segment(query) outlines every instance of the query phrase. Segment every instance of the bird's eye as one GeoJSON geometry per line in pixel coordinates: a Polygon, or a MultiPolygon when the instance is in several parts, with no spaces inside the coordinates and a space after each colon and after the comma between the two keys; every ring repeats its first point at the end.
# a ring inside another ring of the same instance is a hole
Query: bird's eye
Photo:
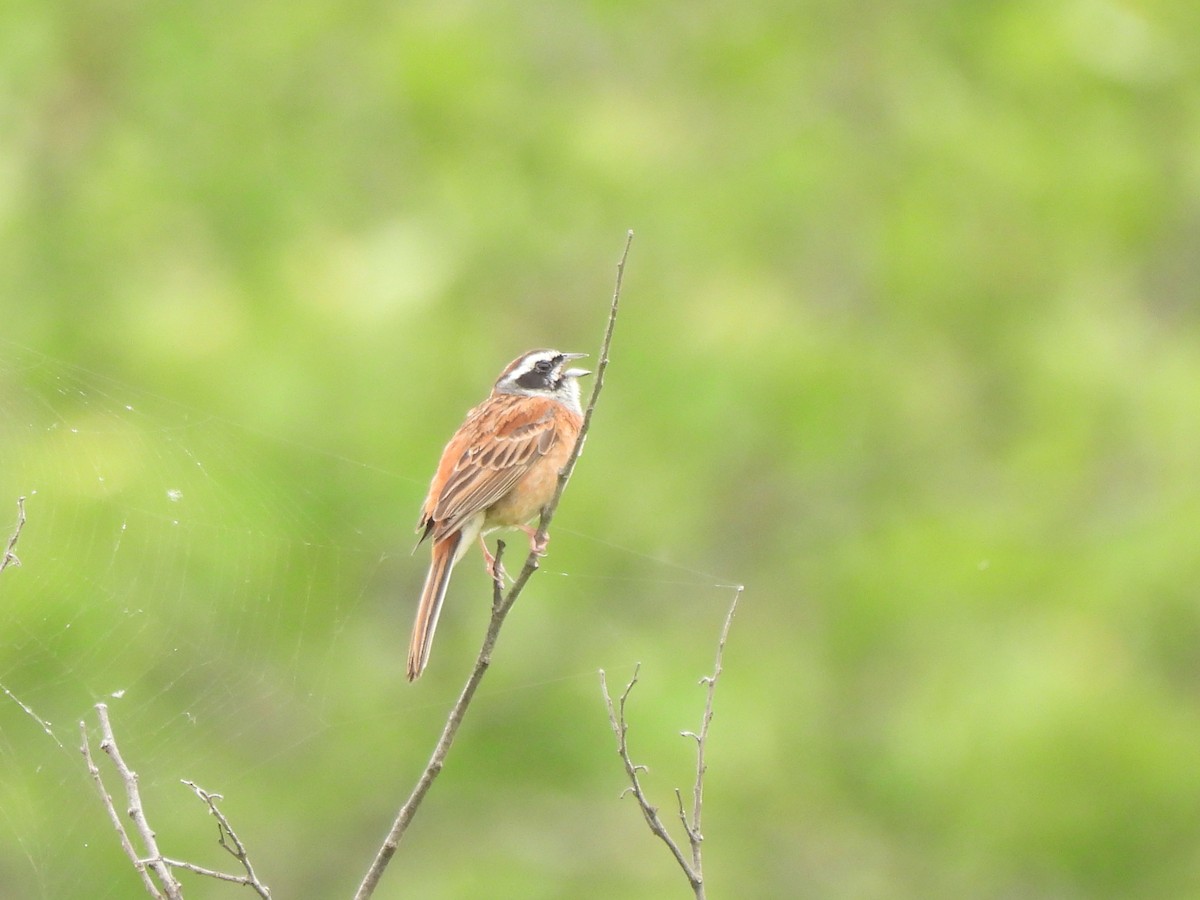
{"type": "Polygon", "coordinates": [[[552,365],[548,360],[541,360],[536,363],[534,368],[538,373],[545,374],[551,371],[552,365]]]}

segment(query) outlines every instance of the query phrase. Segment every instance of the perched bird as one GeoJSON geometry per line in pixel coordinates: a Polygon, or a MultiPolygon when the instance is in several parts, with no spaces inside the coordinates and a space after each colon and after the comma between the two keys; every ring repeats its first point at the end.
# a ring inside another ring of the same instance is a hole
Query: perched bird
{"type": "Polygon", "coordinates": [[[500,577],[483,537],[499,527],[517,527],[529,534],[531,550],[541,555],[545,547],[528,524],[552,500],[560,473],[570,455],[582,425],[579,378],[591,373],[585,369],[563,368],[571,361],[587,355],[539,348],[527,352],[508,365],[499,376],[488,399],[471,410],[444,449],[422,509],[417,529],[422,541],[432,537],[432,557],[416,613],[407,665],[407,679],[416,680],[425,668],[452,569],[478,536],[490,575],[500,577]]]}

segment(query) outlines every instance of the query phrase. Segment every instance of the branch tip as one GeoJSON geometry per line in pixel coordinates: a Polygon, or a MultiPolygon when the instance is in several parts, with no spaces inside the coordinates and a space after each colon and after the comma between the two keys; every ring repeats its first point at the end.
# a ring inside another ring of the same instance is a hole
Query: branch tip
{"type": "Polygon", "coordinates": [[[18,513],[17,520],[13,531],[7,542],[2,555],[0,555],[0,572],[9,567],[20,567],[21,563],[15,552],[16,546],[26,522],[26,515],[24,505],[26,497],[22,495],[18,497],[17,503],[18,513]]]}

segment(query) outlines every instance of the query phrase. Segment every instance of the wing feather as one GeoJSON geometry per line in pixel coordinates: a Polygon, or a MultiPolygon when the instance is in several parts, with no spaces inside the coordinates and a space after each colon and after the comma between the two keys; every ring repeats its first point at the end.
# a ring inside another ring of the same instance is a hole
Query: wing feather
{"type": "Polygon", "coordinates": [[[442,486],[436,495],[431,491],[426,500],[419,527],[437,540],[461,527],[463,523],[494,504],[512,490],[533,464],[553,447],[557,438],[553,401],[530,402],[529,397],[516,398],[509,395],[494,395],[473,410],[446,447],[433,484],[442,486]]]}

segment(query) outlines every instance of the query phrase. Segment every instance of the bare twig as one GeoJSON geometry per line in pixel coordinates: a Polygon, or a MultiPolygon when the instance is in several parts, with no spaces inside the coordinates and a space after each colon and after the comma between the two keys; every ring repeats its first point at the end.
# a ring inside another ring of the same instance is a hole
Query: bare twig
{"type": "Polygon", "coordinates": [[[171,862],[170,864],[206,876],[236,883],[251,887],[264,900],[270,900],[271,895],[268,887],[262,883],[255,872],[244,845],[232,827],[227,818],[216,805],[216,801],[224,798],[219,794],[207,792],[191,781],[182,780],[207,806],[210,813],[216,818],[218,825],[218,844],[239,862],[246,874],[242,876],[232,875],[202,868],[189,863],[171,862]]]}
{"type": "Polygon", "coordinates": [[[0,572],[11,566],[16,567],[20,566],[20,561],[14,552],[22,530],[26,522],[26,516],[24,506],[25,496],[20,496],[17,501],[18,517],[14,531],[9,538],[2,557],[0,557],[0,572]]]}
{"type": "Polygon", "coordinates": [[[639,776],[647,767],[633,763],[628,746],[628,724],[625,713],[627,700],[638,679],[640,663],[635,667],[633,676],[615,704],[610,694],[604,671],[600,671],[601,688],[608,712],[611,727],[617,740],[617,748],[631,786],[622,793],[633,795],[651,831],[665,843],[687,878],[697,900],[705,900],[701,845],[704,839],[701,827],[704,778],[707,771],[706,750],[709,728],[713,715],[713,703],[717,681],[722,672],[723,654],[736,608],[744,587],[737,586],[719,638],[713,674],[700,679],[700,684],[707,687],[706,702],[699,732],[681,731],[681,736],[692,738],[696,744],[696,775],[692,792],[692,806],[689,816],[680,788],[675,790],[679,818],[687,836],[691,852],[690,863],[669,832],[643,790],[639,776]]]}
{"type": "Polygon", "coordinates": [[[158,898],[165,895],[170,900],[182,900],[181,884],[175,879],[170,866],[162,857],[157,845],[155,834],[148,822],[142,804],[137,776],[124,761],[114,736],[106,704],[98,703],[95,707],[101,727],[101,749],[110,757],[124,784],[128,806],[127,813],[133,821],[146,852],[142,857],[134,851],[133,844],[116,814],[112,800],[104,787],[99,771],[92,760],[86,734],[86,724],[80,722],[84,740],[83,751],[91,772],[116,828],[124,849],[143,879],[143,883],[152,897],[158,898]],[[164,893],[160,893],[150,877],[150,871],[156,876],[164,893]]]}
{"type": "Polygon", "coordinates": [[[86,722],[79,721],[82,743],[81,750],[89,772],[105,807],[125,853],[138,873],[148,894],[156,899],[162,897],[145,864],[133,846],[122,820],[115,807],[114,801],[104,785],[101,775],[92,755],[89,742],[86,722]]]}
{"type": "Polygon", "coordinates": [[[137,871],[147,893],[157,900],[183,900],[182,885],[175,879],[173,870],[180,869],[202,876],[251,887],[264,900],[270,900],[270,891],[257,877],[244,846],[216,804],[221,795],[207,792],[190,781],[184,781],[208,807],[218,822],[219,844],[240,862],[246,875],[234,875],[163,856],[159,851],[154,834],[145,815],[138,787],[138,776],[125,763],[114,736],[106,704],[100,703],[95,706],[101,728],[101,748],[112,760],[125,785],[129,816],[134,822],[146,852],[142,855],[138,853],[111,796],[105,787],[101,773],[93,758],[85,722],[80,721],[81,749],[88,769],[125,853],[137,871]]]}
{"type": "MultiPolygon", "coordinates": [[[[549,526],[558,505],[558,501],[582,452],[597,400],[603,387],[609,360],[608,356],[617,317],[625,267],[634,235],[633,230],[628,230],[623,250],[616,267],[616,277],[605,334],[602,343],[592,393],[585,411],[580,433],[571,454],[559,475],[557,491],[553,499],[543,512],[538,529],[536,543],[544,545],[549,526]]],[[[537,554],[531,552],[526,563],[526,569],[537,569],[537,554]]]]}
{"type": "MultiPolygon", "coordinates": [[[[538,566],[538,555],[531,550],[522,569],[507,593],[503,593],[503,584],[497,580],[493,585],[493,610],[483,642],[472,671],[451,710],[431,756],[409,796],[400,809],[390,829],[355,894],[355,900],[366,900],[373,895],[383,874],[421,803],[444,765],[446,757],[478,686],[487,671],[499,632],[507,615],[538,566]]],[[[602,387],[618,309],[624,270],[634,233],[629,231],[617,266],[616,281],[592,391],[573,450],[559,476],[555,494],[542,512],[534,544],[544,545],[548,528],[581,452],[602,387]]],[[[498,543],[495,568],[498,573],[503,545],[498,543]]]]}
{"type": "Polygon", "coordinates": [[[713,702],[717,681],[722,672],[723,655],[734,615],[745,586],[738,585],[736,589],[719,638],[715,660],[713,674],[700,680],[700,684],[707,688],[705,708],[699,733],[683,732],[682,736],[694,738],[696,745],[696,776],[693,788],[693,803],[690,824],[682,814],[682,796],[680,800],[681,815],[692,847],[693,861],[697,873],[701,872],[701,843],[703,839],[701,828],[704,777],[707,770],[706,747],[709,729],[713,716],[713,702]]]}
{"type": "Polygon", "coordinates": [[[631,787],[624,791],[634,796],[651,831],[664,842],[684,872],[699,899],[703,897],[703,885],[700,873],[688,862],[679,846],[672,837],[659,817],[657,808],[650,802],[641,785],[640,774],[648,768],[634,763],[630,755],[627,741],[628,727],[625,712],[627,700],[638,679],[640,668],[639,662],[635,667],[634,673],[615,705],[609,692],[604,671],[600,670],[601,687],[608,711],[610,724],[617,739],[618,753],[624,765],[631,787]]]}

